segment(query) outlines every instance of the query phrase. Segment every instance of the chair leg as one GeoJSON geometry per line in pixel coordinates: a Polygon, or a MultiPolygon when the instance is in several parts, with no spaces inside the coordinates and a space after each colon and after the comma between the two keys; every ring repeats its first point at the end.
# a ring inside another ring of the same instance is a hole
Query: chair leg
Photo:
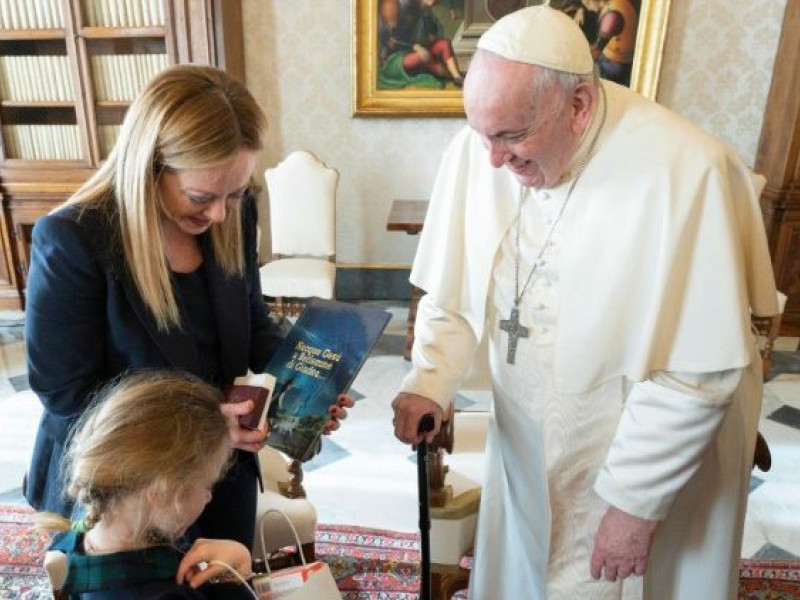
{"type": "Polygon", "coordinates": [[[288,482],[278,481],[279,492],[286,497],[291,499],[306,498],[306,493],[302,484],[303,479],[302,462],[294,458],[289,465],[288,470],[292,476],[288,482]]]}
{"type": "Polygon", "coordinates": [[[412,349],[415,337],[414,336],[414,329],[418,303],[424,294],[423,290],[413,285],[412,290],[412,294],[407,321],[406,345],[404,351],[404,359],[410,362],[412,349]]]}
{"type": "Polygon", "coordinates": [[[302,564],[301,553],[306,562],[312,562],[316,560],[315,549],[315,541],[300,545],[300,552],[295,552],[287,553],[281,550],[276,551],[269,555],[267,562],[271,570],[279,570],[302,564]]]}
{"type": "Polygon", "coordinates": [[[757,436],[754,454],[754,467],[758,467],[763,472],[768,472],[771,467],[771,453],[766,440],[760,432],[757,432],[757,436]]]}
{"type": "Polygon", "coordinates": [[[452,596],[457,592],[468,587],[469,581],[469,571],[460,567],[456,567],[445,572],[432,571],[432,583],[431,588],[433,600],[451,600],[452,596]]]}

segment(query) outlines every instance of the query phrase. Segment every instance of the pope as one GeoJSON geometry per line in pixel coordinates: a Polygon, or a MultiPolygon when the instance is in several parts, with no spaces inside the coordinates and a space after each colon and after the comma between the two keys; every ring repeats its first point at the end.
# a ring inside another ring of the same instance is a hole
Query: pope
{"type": "Polygon", "coordinates": [[[480,39],[465,82],[464,97],[468,126],[454,137],[442,160],[410,280],[427,292],[418,307],[412,367],[394,401],[396,437],[407,443],[419,443],[418,424],[423,415],[432,413],[438,430],[443,413],[473,362],[488,367],[494,397],[470,591],[475,599],[672,598],[735,598],[744,513],[761,397],[761,363],[750,325],[751,315],[778,314],[775,286],[758,201],[762,183],[726,145],[679,116],[617,84],[597,79],[586,38],[568,16],[545,5],[514,12],[495,23],[480,39]],[[489,355],[476,351],[484,341],[489,355]]]}

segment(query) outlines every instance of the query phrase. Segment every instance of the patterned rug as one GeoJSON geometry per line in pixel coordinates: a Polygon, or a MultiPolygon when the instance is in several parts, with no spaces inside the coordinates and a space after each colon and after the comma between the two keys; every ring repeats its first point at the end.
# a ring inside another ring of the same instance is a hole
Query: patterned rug
{"type": "MultiPolygon", "coordinates": [[[[345,600],[417,600],[419,581],[419,539],[416,534],[394,532],[353,526],[319,525],[316,540],[317,557],[328,563],[345,600]]],[[[51,598],[50,589],[41,563],[47,538],[31,531],[32,513],[29,508],[17,505],[0,505],[0,600],[38,600],[51,598]]],[[[800,563],[793,561],[749,559],[743,561],[740,571],[740,585],[739,600],[800,600],[800,563]]],[[[465,598],[465,594],[458,594],[457,598],[465,598]]]]}
{"type": "Polygon", "coordinates": [[[739,600],[781,600],[800,599],[800,565],[799,561],[749,559],[742,561],[740,569],[740,577],[739,600]]]}
{"type": "Polygon", "coordinates": [[[31,531],[32,519],[32,512],[30,508],[17,505],[0,505],[0,599],[10,599],[31,600],[51,598],[50,587],[42,566],[42,561],[48,538],[31,531]]]}
{"type": "Polygon", "coordinates": [[[350,526],[317,525],[316,550],[317,558],[328,563],[344,600],[414,600],[418,599],[420,548],[419,535],[412,533],[404,533],[350,526]]]}
{"type": "MultiPolygon", "coordinates": [[[[418,596],[419,558],[419,537],[415,534],[383,531],[358,527],[319,525],[316,538],[317,558],[328,563],[345,600],[416,600],[418,596]]],[[[33,514],[30,508],[18,505],[0,505],[0,600],[42,600],[51,598],[50,587],[41,563],[47,544],[47,538],[32,531],[33,514]]]]}

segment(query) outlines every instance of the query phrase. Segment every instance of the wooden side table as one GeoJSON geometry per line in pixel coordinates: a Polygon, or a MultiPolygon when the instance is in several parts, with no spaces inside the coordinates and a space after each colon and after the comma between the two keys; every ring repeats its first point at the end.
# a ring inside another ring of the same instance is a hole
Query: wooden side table
{"type": "MultiPolygon", "coordinates": [[[[418,235],[422,230],[429,202],[425,200],[393,200],[386,226],[387,231],[400,231],[410,235],[418,235]]],[[[414,338],[414,326],[418,302],[425,292],[413,285],[412,294],[407,323],[406,343],[404,353],[404,358],[410,361],[414,338]]]]}

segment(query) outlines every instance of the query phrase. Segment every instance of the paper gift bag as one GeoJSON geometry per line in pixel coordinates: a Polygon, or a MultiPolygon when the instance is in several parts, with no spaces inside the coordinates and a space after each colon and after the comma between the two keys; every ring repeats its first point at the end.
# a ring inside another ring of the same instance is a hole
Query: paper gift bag
{"type": "Polygon", "coordinates": [[[307,563],[302,551],[301,544],[294,525],[286,514],[278,509],[270,509],[262,516],[259,528],[262,548],[266,548],[264,526],[266,516],[271,513],[278,513],[287,521],[295,537],[302,565],[270,572],[269,566],[266,560],[267,574],[254,578],[253,587],[261,600],[341,600],[341,595],[327,564],[320,561],[307,563]]]}
{"type": "Polygon", "coordinates": [[[327,564],[317,561],[302,566],[273,572],[254,580],[254,588],[261,600],[342,600],[334,579],[327,564]]]}

